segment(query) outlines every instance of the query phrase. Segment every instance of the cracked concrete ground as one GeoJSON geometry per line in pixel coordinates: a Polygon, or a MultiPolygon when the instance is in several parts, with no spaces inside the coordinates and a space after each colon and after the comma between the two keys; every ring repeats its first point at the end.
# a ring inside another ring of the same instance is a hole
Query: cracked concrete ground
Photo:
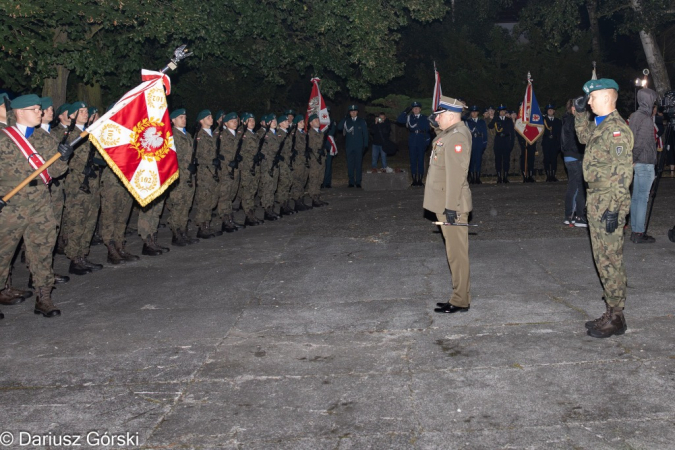
{"type": "MultiPolygon", "coordinates": [[[[7,317],[0,324],[4,344],[0,352],[0,432],[60,435],[137,433],[137,444],[83,448],[203,449],[493,449],[504,448],[675,449],[675,334],[674,303],[675,246],[664,235],[675,223],[675,180],[663,179],[650,228],[658,242],[640,246],[626,242],[625,253],[629,283],[626,315],[629,329],[625,335],[600,341],[586,336],[583,322],[602,314],[601,288],[594,268],[587,230],[562,226],[565,183],[473,186],[475,235],[470,238],[473,301],[470,313],[449,316],[432,313],[434,303],[449,299],[451,286],[441,235],[422,215],[422,189],[376,193],[344,188],[329,189],[324,196],[330,205],[184,248],[172,247],[169,254],[103,270],[58,287],[53,296],[64,316],[50,320],[32,315],[32,298],[20,305],[1,308],[7,317]]],[[[26,286],[27,271],[17,263],[14,284],[26,286]]],[[[105,262],[105,248],[93,247],[91,260],[105,262]]],[[[140,254],[141,241],[133,236],[127,247],[140,254]]],[[[56,272],[67,272],[67,260],[57,257],[56,272]]],[[[169,243],[169,230],[161,229],[160,242],[169,243]]],[[[29,448],[64,448],[57,445],[34,445],[29,448]]]]}

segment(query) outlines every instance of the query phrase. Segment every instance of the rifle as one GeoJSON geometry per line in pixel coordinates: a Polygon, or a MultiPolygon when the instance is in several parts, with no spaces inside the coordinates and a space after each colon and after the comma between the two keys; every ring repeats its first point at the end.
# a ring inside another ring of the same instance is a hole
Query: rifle
{"type": "Polygon", "coordinates": [[[216,142],[216,156],[213,160],[212,163],[215,169],[213,176],[214,181],[218,182],[220,181],[218,173],[222,166],[220,162],[225,160],[224,156],[220,154],[221,137],[223,131],[224,121],[221,121],[221,123],[217,129],[218,131],[218,138],[216,142]]]}
{"type": "Polygon", "coordinates": [[[280,154],[283,150],[285,142],[292,130],[295,125],[292,125],[289,129],[287,133],[284,137],[274,158],[273,163],[269,171],[270,177],[273,177],[274,169],[278,166],[280,161],[284,161],[284,157],[280,154]]]}
{"type": "Polygon", "coordinates": [[[190,175],[187,182],[189,187],[193,187],[193,180],[192,182],[193,177],[197,172],[197,166],[199,165],[197,156],[197,150],[199,141],[198,134],[201,128],[199,122],[193,131],[193,150],[190,163],[188,166],[188,171],[190,175]]]}
{"type": "Polygon", "coordinates": [[[251,175],[255,177],[255,167],[260,165],[265,156],[262,152],[262,148],[264,144],[266,135],[269,131],[269,126],[263,128],[265,129],[265,133],[262,137],[259,143],[259,147],[257,152],[254,156],[253,160],[253,164],[251,168],[251,175]]]}
{"type": "Polygon", "coordinates": [[[91,194],[89,183],[90,178],[96,179],[96,172],[93,167],[93,163],[95,148],[90,142],[89,145],[89,151],[85,165],[82,173],[85,175],[84,181],[82,183],[79,188],[81,191],[87,194],[91,194]]]}
{"type": "Polygon", "coordinates": [[[309,133],[306,133],[305,141],[305,155],[304,153],[305,159],[305,164],[306,168],[310,168],[311,149],[309,146],[309,133]]]}
{"type": "Polygon", "coordinates": [[[292,172],[293,168],[293,165],[298,154],[297,150],[295,148],[296,140],[297,126],[296,124],[296,128],[293,132],[292,142],[291,149],[291,155],[289,163],[289,167],[292,172]]]}
{"type": "Polygon", "coordinates": [[[237,149],[234,156],[233,160],[228,163],[228,167],[230,168],[229,175],[232,180],[234,180],[234,170],[238,169],[239,163],[244,159],[241,155],[241,151],[243,140],[243,135],[247,130],[243,127],[244,129],[238,143],[237,149]]]}

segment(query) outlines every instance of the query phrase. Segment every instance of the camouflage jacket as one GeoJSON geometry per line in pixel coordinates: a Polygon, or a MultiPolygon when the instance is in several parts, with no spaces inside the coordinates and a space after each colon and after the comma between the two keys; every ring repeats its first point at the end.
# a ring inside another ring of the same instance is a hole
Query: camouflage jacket
{"type": "Polygon", "coordinates": [[[588,120],[589,112],[577,113],[575,117],[575,129],[580,142],[586,145],[583,163],[583,176],[589,187],[589,193],[600,194],[602,204],[597,206],[600,212],[607,210],[615,212],[626,208],[630,203],[631,194],[629,188],[632,182],[633,174],[633,161],[632,152],[634,140],[633,135],[627,124],[617,111],[613,111],[598,126],[588,120]]]}
{"type": "Polygon", "coordinates": [[[308,132],[309,139],[308,140],[308,146],[313,155],[310,157],[318,160],[319,155],[323,148],[324,137],[324,133],[320,131],[317,131],[311,127],[308,132]]]}
{"type": "Polygon", "coordinates": [[[173,126],[172,131],[174,139],[174,144],[176,148],[177,157],[181,182],[186,182],[189,177],[189,172],[188,167],[191,162],[193,150],[193,137],[186,131],[185,133],[181,130],[173,126]]]}
{"type": "Polygon", "coordinates": [[[284,157],[284,161],[279,164],[289,164],[292,151],[293,143],[293,135],[289,134],[288,130],[284,131],[282,128],[278,128],[279,135],[283,144],[283,149],[280,154],[284,157]]]}
{"type": "Polygon", "coordinates": [[[197,133],[196,139],[197,145],[196,153],[198,162],[198,177],[212,177],[215,172],[215,168],[213,165],[213,161],[216,157],[216,139],[208,134],[202,127],[197,133]]]}
{"type": "Polygon", "coordinates": [[[240,163],[239,168],[243,171],[250,171],[253,164],[253,157],[256,155],[261,137],[258,133],[246,129],[243,133],[242,138],[242,147],[241,152],[242,160],[240,163]]]}
{"type": "Polygon", "coordinates": [[[242,137],[243,132],[239,129],[235,130],[235,135],[228,129],[226,127],[220,137],[220,152],[224,159],[224,165],[226,166],[232,161],[233,161],[238,147],[242,137]]]}

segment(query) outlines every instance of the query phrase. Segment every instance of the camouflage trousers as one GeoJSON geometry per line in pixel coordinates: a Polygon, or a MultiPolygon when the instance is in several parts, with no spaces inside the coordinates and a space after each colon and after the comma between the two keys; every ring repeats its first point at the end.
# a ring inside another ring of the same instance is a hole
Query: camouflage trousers
{"type": "Polygon", "coordinates": [[[310,197],[314,200],[318,200],[320,196],[320,188],[324,178],[325,172],[325,168],[324,163],[325,161],[325,157],[321,157],[321,164],[318,160],[314,155],[310,160],[310,165],[308,179],[308,193],[310,197]]]}
{"type": "Polygon", "coordinates": [[[110,168],[105,168],[101,175],[101,209],[99,226],[99,230],[102,238],[105,243],[112,241],[119,243],[123,243],[125,239],[125,232],[127,224],[134,201],[133,198],[115,174],[110,168]]]}
{"type": "Polygon", "coordinates": [[[292,187],[290,193],[290,198],[296,201],[304,197],[305,191],[305,186],[307,183],[309,175],[309,168],[306,167],[305,162],[304,155],[301,159],[299,155],[293,165],[293,182],[292,187]]]}
{"type": "Polygon", "coordinates": [[[52,203],[55,218],[58,230],[63,226],[61,224],[63,213],[65,201],[65,177],[54,181],[50,186],[51,203],[52,203]]]}
{"type": "Polygon", "coordinates": [[[279,176],[279,171],[278,167],[274,169],[271,177],[269,172],[272,166],[272,162],[266,158],[261,165],[259,192],[261,199],[261,204],[264,209],[268,209],[274,207],[274,198],[279,176]]]}
{"type": "Polygon", "coordinates": [[[245,169],[241,171],[240,193],[242,207],[246,212],[255,210],[255,198],[260,182],[260,167],[258,166],[255,170],[255,175],[252,175],[249,169],[245,169]]]}
{"type": "Polygon", "coordinates": [[[148,235],[153,235],[157,232],[162,212],[165,204],[166,194],[162,194],[159,198],[155,199],[151,203],[140,209],[138,219],[138,233],[142,239],[146,239],[148,235]]]}
{"type": "Polygon", "coordinates": [[[88,256],[91,240],[97,223],[100,206],[100,171],[95,179],[89,178],[89,185],[90,193],[88,194],[79,189],[84,180],[84,174],[70,172],[66,178],[65,188],[66,196],[64,213],[62,221],[63,232],[68,240],[65,250],[66,255],[70,260],[88,256]]]}
{"type": "Polygon", "coordinates": [[[230,173],[231,169],[227,168],[220,176],[220,186],[217,207],[217,213],[216,217],[212,219],[211,224],[212,227],[219,230],[222,226],[222,220],[224,216],[229,215],[233,213],[233,203],[238,193],[241,177],[241,173],[239,169],[235,169],[231,178],[230,173]]]}
{"type": "Polygon", "coordinates": [[[593,256],[603,289],[606,302],[610,307],[624,307],[626,296],[627,277],[623,257],[625,216],[628,212],[625,205],[620,208],[618,227],[612,234],[606,232],[605,223],[600,221],[604,211],[599,211],[598,205],[607,204],[608,200],[590,190],[587,199],[587,217],[589,226],[593,256]]]}
{"type": "Polygon", "coordinates": [[[212,167],[202,169],[201,165],[197,175],[197,184],[194,196],[194,201],[195,219],[196,223],[210,222],[213,209],[217,206],[219,193],[219,183],[214,180],[213,176],[212,167]]]}
{"type": "Polygon", "coordinates": [[[275,196],[276,201],[282,204],[289,200],[290,195],[290,191],[293,183],[292,180],[292,173],[287,163],[285,162],[279,162],[279,174],[278,179],[277,190],[275,196]]]}
{"type": "Polygon", "coordinates": [[[54,281],[52,252],[56,243],[57,233],[57,225],[52,206],[48,194],[41,199],[37,198],[34,202],[15,205],[11,203],[4,207],[0,215],[0,277],[0,286],[4,286],[7,282],[10,271],[11,262],[17,247],[23,237],[25,245],[26,261],[32,275],[35,287],[49,287],[53,286],[54,281]]]}
{"type": "Polygon", "coordinates": [[[168,197],[166,201],[166,206],[169,214],[167,222],[172,231],[176,231],[179,229],[183,231],[187,231],[189,215],[195,192],[194,184],[191,188],[182,177],[173,184],[169,191],[168,197]]]}

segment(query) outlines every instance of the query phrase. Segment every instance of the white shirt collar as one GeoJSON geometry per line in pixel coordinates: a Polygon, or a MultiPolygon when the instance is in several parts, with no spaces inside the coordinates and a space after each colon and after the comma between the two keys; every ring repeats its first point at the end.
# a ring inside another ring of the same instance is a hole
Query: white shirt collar
{"type": "Polygon", "coordinates": [[[227,128],[230,133],[234,136],[236,136],[236,130],[235,130],[228,128],[227,128]]]}
{"type": "Polygon", "coordinates": [[[82,131],[84,131],[84,125],[78,124],[76,124],[76,127],[82,131]]]}
{"type": "Polygon", "coordinates": [[[40,127],[48,133],[50,133],[50,125],[47,123],[42,123],[40,127]]]}
{"type": "Polygon", "coordinates": [[[213,135],[212,130],[209,128],[203,128],[204,131],[208,133],[212,138],[213,135]]]}
{"type": "Polygon", "coordinates": [[[19,130],[24,137],[26,133],[27,126],[20,124],[17,123],[16,126],[19,130]]]}

